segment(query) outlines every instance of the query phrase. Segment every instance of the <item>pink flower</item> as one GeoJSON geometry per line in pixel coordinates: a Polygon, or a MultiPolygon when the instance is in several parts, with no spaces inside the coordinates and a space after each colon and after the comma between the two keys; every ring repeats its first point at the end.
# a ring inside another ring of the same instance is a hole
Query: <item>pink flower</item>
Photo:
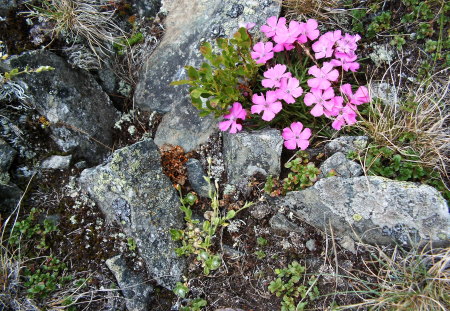
{"type": "Polygon", "coordinates": [[[328,62],[324,62],[322,68],[319,68],[315,65],[311,67],[307,72],[315,77],[307,81],[308,86],[312,88],[326,89],[330,87],[331,85],[330,81],[336,81],[339,76],[339,72],[335,69],[333,69],[333,65],[328,62]]]}
{"type": "Polygon", "coordinates": [[[320,31],[317,29],[318,25],[317,21],[313,19],[308,19],[306,23],[300,23],[300,34],[298,38],[298,42],[302,44],[303,43],[307,43],[308,39],[313,40],[317,39],[320,35],[320,31]]]}
{"type": "Polygon", "coordinates": [[[355,93],[353,94],[351,85],[349,84],[345,84],[340,87],[340,89],[341,93],[345,94],[348,99],[350,104],[357,105],[370,102],[371,100],[368,90],[365,86],[361,86],[357,89],[355,93]]]}
{"type": "Polygon", "coordinates": [[[335,102],[330,100],[335,96],[333,88],[330,87],[324,91],[320,89],[312,88],[310,92],[305,94],[304,101],[305,105],[310,106],[313,104],[316,104],[310,113],[314,116],[318,117],[324,114],[324,109],[329,110],[327,111],[332,111],[335,102]]]}
{"type": "Polygon", "coordinates": [[[283,26],[285,26],[286,22],[286,20],[283,16],[279,19],[275,16],[273,16],[267,19],[267,25],[265,25],[261,26],[261,31],[265,34],[267,38],[272,38],[275,34],[277,29],[283,26]]]}
{"type": "Polygon", "coordinates": [[[277,28],[276,33],[273,39],[277,44],[274,49],[275,52],[279,52],[285,49],[288,50],[293,49],[294,47],[293,43],[297,40],[298,35],[299,35],[301,30],[300,25],[297,21],[292,21],[289,23],[289,27],[284,26],[277,28]]]}
{"type": "Polygon", "coordinates": [[[303,124],[300,122],[294,122],[288,127],[283,129],[282,136],[284,139],[284,146],[288,149],[292,150],[298,148],[302,149],[300,150],[305,150],[309,145],[309,140],[308,140],[311,136],[311,130],[308,128],[303,129],[303,124]]]}
{"type": "Polygon", "coordinates": [[[355,53],[353,56],[349,56],[346,54],[342,54],[340,58],[338,59],[331,59],[330,63],[335,66],[342,66],[343,70],[345,71],[349,71],[355,72],[360,68],[360,64],[354,61],[357,59],[357,55],[355,53]]]}
{"type": "Polygon", "coordinates": [[[340,38],[336,43],[336,52],[339,53],[347,54],[348,56],[352,56],[356,50],[357,46],[356,42],[362,38],[357,34],[353,36],[349,34],[345,34],[344,37],[340,38]]]}
{"type": "Polygon", "coordinates": [[[224,116],[225,119],[229,119],[218,123],[219,124],[219,128],[221,131],[225,131],[229,129],[230,128],[229,132],[234,134],[235,133],[242,130],[242,125],[236,122],[239,119],[245,120],[247,112],[246,111],[239,102],[235,102],[231,108],[230,109],[230,113],[224,116]]]}
{"type": "Polygon", "coordinates": [[[238,24],[240,28],[243,27],[247,29],[248,30],[252,29],[257,24],[250,22],[241,22],[238,24]]]}
{"type": "Polygon", "coordinates": [[[264,42],[259,42],[253,46],[253,52],[251,52],[251,57],[255,60],[257,64],[264,64],[270,59],[274,57],[273,47],[273,43],[272,42],[262,43],[264,42]]]}
{"type": "Polygon", "coordinates": [[[264,72],[264,77],[267,79],[263,79],[261,82],[264,87],[268,88],[277,87],[275,88],[280,87],[280,82],[281,78],[288,78],[292,77],[290,72],[286,72],[287,67],[284,65],[278,64],[264,72]]]}
{"type": "Polygon", "coordinates": [[[266,121],[270,121],[274,118],[277,113],[281,111],[282,105],[277,96],[275,91],[266,91],[266,97],[262,94],[260,95],[254,94],[251,101],[255,104],[251,108],[251,113],[259,113],[263,112],[262,119],[266,121]]]}
{"type": "Polygon", "coordinates": [[[330,31],[322,35],[321,38],[327,39],[329,41],[333,43],[333,45],[339,40],[342,38],[341,32],[340,30],[336,30],[334,31],[330,31]]]}
{"type": "Polygon", "coordinates": [[[303,90],[299,85],[299,80],[293,77],[289,78],[282,78],[281,81],[279,89],[275,91],[278,97],[278,98],[283,100],[287,103],[290,104],[295,103],[295,98],[297,98],[301,96],[303,92],[303,90]]]}
{"type": "MultiPolygon", "coordinates": [[[[331,102],[333,106],[332,105],[331,109],[324,109],[323,112],[324,115],[329,118],[332,117],[338,116],[340,112],[343,107],[343,102],[344,100],[342,96],[336,96],[332,98],[331,98],[330,102],[331,102]]],[[[327,107],[330,108],[331,104],[327,107]]]]}
{"type": "Polygon", "coordinates": [[[336,118],[332,123],[332,127],[336,130],[340,130],[345,124],[349,125],[353,125],[357,122],[356,117],[356,112],[348,105],[340,109],[339,115],[336,118]]]}
{"type": "Polygon", "coordinates": [[[333,42],[330,41],[322,36],[319,40],[312,44],[312,48],[315,53],[315,55],[316,59],[320,59],[326,57],[331,57],[333,53],[333,42]]]}

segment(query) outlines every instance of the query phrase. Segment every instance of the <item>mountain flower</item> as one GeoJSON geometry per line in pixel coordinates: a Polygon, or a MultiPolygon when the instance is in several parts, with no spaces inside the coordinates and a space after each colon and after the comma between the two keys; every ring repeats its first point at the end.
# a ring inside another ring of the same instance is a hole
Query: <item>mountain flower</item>
{"type": "Polygon", "coordinates": [[[261,31],[265,34],[267,38],[271,38],[276,35],[275,34],[278,28],[285,26],[286,22],[286,18],[282,17],[278,19],[276,16],[273,16],[267,19],[267,25],[265,25],[261,26],[261,31]]]}
{"type": "Polygon", "coordinates": [[[312,88],[310,92],[305,95],[304,100],[305,105],[310,106],[315,104],[314,108],[310,112],[313,116],[318,117],[324,114],[324,109],[325,109],[331,112],[335,102],[330,100],[335,96],[333,88],[330,87],[324,91],[320,89],[312,88]]]}
{"type": "Polygon", "coordinates": [[[230,109],[230,113],[226,115],[224,115],[224,119],[229,119],[218,123],[220,124],[219,125],[219,129],[222,131],[227,131],[229,128],[230,130],[229,132],[233,134],[238,132],[242,130],[242,125],[238,123],[237,124],[238,119],[245,120],[247,112],[246,111],[239,102],[235,102],[231,108],[230,109]]]}
{"type": "Polygon", "coordinates": [[[255,104],[251,108],[251,113],[259,113],[263,112],[262,119],[266,121],[270,121],[274,118],[277,113],[281,111],[282,105],[277,96],[275,91],[267,91],[265,98],[263,94],[260,95],[254,94],[251,101],[255,104]]]}
{"type": "Polygon", "coordinates": [[[288,127],[283,129],[282,136],[284,139],[284,146],[288,149],[292,150],[298,148],[302,149],[300,150],[305,150],[309,145],[309,139],[311,136],[311,131],[308,127],[303,129],[303,124],[300,122],[294,122],[288,127]]]}
{"type": "Polygon", "coordinates": [[[264,43],[262,42],[258,42],[258,43],[254,45],[253,50],[251,53],[251,57],[255,60],[257,64],[264,64],[270,59],[274,57],[273,47],[273,43],[271,42],[264,43]]]}
{"type": "Polygon", "coordinates": [[[328,89],[331,85],[331,81],[336,81],[339,76],[339,72],[335,69],[333,69],[333,65],[329,62],[324,62],[322,68],[320,68],[315,65],[308,70],[308,74],[312,75],[316,78],[309,79],[307,82],[308,86],[312,88],[324,89],[328,89]]]}
{"type": "Polygon", "coordinates": [[[347,98],[350,104],[356,105],[360,105],[364,103],[367,103],[371,101],[368,90],[365,86],[360,86],[353,94],[351,85],[347,83],[347,84],[342,85],[340,88],[342,94],[346,95],[347,98]]]}
{"type": "Polygon", "coordinates": [[[267,78],[261,81],[262,85],[267,88],[271,88],[275,87],[276,88],[280,87],[280,80],[283,78],[288,78],[292,77],[290,72],[286,72],[287,67],[284,65],[278,64],[264,72],[264,77],[267,78]]]}
{"type": "Polygon", "coordinates": [[[282,78],[281,80],[279,89],[275,91],[278,97],[278,98],[283,100],[287,103],[290,104],[295,103],[295,98],[297,98],[301,96],[303,92],[303,90],[299,85],[299,80],[293,77],[289,78],[282,78]]]}

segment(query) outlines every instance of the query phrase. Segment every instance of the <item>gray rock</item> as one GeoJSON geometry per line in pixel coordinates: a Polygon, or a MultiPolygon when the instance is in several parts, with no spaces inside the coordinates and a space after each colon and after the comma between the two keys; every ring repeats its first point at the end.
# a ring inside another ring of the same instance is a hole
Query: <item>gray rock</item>
{"type": "Polygon", "coordinates": [[[8,145],[4,140],[0,138],[0,183],[1,185],[5,185],[9,183],[10,179],[9,172],[10,167],[17,153],[17,151],[8,145]]]}
{"type": "Polygon", "coordinates": [[[250,214],[256,219],[261,220],[263,219],[270,214],[272,210],[269,204],[265,203],[258,203],[256,204],[255,204],[250,207],[250,214]]]}
{"type": "Polygon", "coordinates": [[[42,161],[41,166],[42,169],[54,170],[59,169],[63,170],[69,168],[72,157],[72,155],[64,156],[54,155],[42,161]]]}
{"type": "Polygon", "coordinates": [[[182,147],[187,152],[191,151],[198,147],[199,145],[207,143],[210,136],[217,131],[217,121],[211,116],[203,118],[200,118],[196,109],[189,101],[185,101],[180,103],[177,109],[164,115],[155,135],[155,143],[160,147],[165,144],[177,145],[182,147]]]}
{"type": "Polygon", "coordinates": [[[1,0],[0,3],[0,17],[6,17],[10,11],[17,9],[17,1],[15,0],[1,0]]]}
{"type": "Polygon", "coordinates": [[[355,245],[355,242],[351,237],[347,236],[343,236],[339,242],[340,245],[345,249],[355,254],[357,253],[355,245]]]}
{"type": "Polygon", "coordinates": [[[146,263],[149,274],[160,284],[171,289],[180,278],[185,267],[185,260],[175,254],[174,249],[178,246],[171,240],[169,229],[183,227],[183,216],[179,207],[179,198],[169,179],[163,174],[160,162],[160,155],[157,147],[151,139],[147,139],[132,145],[118,150],[114,152],[109,162],[94,168],[84,170],[79,179],[82,189],[86,190],[99,206],[109,221],[114,221],[121,224],[125,233],[136,241],[141,256],[146,263]]]}
{"type": "Polygon", "coordinates": [[[114,275],[123,294],[126,300],[126,307],[128,311],[143,311],[150,310],[149,308],[151,299],[151,295],[153,292],[153,287],[138,274],[128,267],[122,255],[118,255],[114,257],[106,260],[106,264],[114,275]]]}
{"type": "Polygon", "coordinates": [[[316,241],[313,239],[309,239],[305,244],[306,248],[310,251],[312,252],[316,250],[316,241]]]}
{"type": "Polygon", "coordinates": [[[137,0],[132,2],[134,8],[138,15],[138,16],[143,17],[150,18],[156,16],[160,9],[162,4],[161,5],[161,0],[137,0]]]}
{"type": "MultiPolygon", "coordinates": [[[[169,12],[165,22],[165,35],[158,46],[147,60],[141,72],[141,78],[137,85],[134,97],[135,105],[142,109],[165,113],[173,111],[173,113],[164,117],[155,138],[155,142],[159,145],[166,143],[181,145],[186,151],[192,150],[190,146],[195,144],[189,140],[196,139],[197,135],[205,136],[212,133],[217,126],[212,118],[201,119],[197,116],[198,112],[195,108],[186,113],[187,107],[192,106],[186,85],[174,87],[169,85],[172,81],[186,79],[184,67],[189,64],[197,68],[204,60],[199,51],[200,44],[206,40],[212,41],[219,36],[230,37],[238,28],[240,22],[255,22],[257,25],[256,29],[265,22],[268,17],[279,14],[281,7],[281,3],[277,1],[263,1],[249,0],[242,1],[238,0],[180,0],[171,2],[164,8],[169,12]],[[189,121],[185,123],[185,126],[177,127],[177,123],[173,118],[189,117],[189,121]],[[181,144],[173,142],[178,140],[181,144]],[[195,117],[189,115],[194,113],[195,117]]],[[[202,142],[194,141],[198,144],[202,142]]]]}
{"type": "Polygon", "coordinates": [[[283,142],[282,138],[279,131],[274,129],[268,129],[259,131],[247,132],[243,131],[236,134],[224,133],[224,139],[223,150],[225,166],[229,184],[235,184],[244,179],[257,173],[261,173],[266,176],[268,175],[277,176],[279,175],[281,168],[280,160],[283,142]]]}
{"type": "Polygon", "coordinates": [[[353,238],[361,238],[364,242],[376,244],[388,244],[394,241],[404,244],[408,244],[410,240],[414,241],[423,240],[430,240],[437,245],[448,245],[450,236],[450,218],[447,204],[445,200],[437,190],[427,185],[418,185],[414,183],[394,181],[380,177],[370,176],[351,178],[332,177],[319,180],[315,185],[302,191],[290,192],[283,198],[279,198],[274,204],[278,206],[288,208],[295,214],[310,224],[323,230],[327,230],[330,223],[333,227],[336,236],[349,236],[353,238]]]}
{"type": "Polygon", "coordinates": [[[93,163],[101,161],[112,143],[112,129],[118,116],[116,109],[112,105],[109,98],[90,74],[84,71],[73,69],[60,57],[46,50],[40,50],[25,53],[21,55],[9,58],[7,65],[11,68],[23,68],[27,66],[34,68],[41,66],[52,66],[56,70],[43,72],[36,74],[25,75],[19,76],[28,86],[25,92],[28,97],[27,102],[34,107],[50,121],[54,140],[64,152],[71,152],[75,155],[83,157],[93,163]]]}
{"type": "Polygon", "coordinates": [[[3,218],[7,218],[17,205],[23,193],[23,191],[16,185],[12,183],[6,184],[0,184],[0,213],[3,218]]]}
{"type": "Polygon", "coordinates": [[[344,177],[348,178],[362,176],[363,172],[361,165],[351,160],[347,159],[345,155],[341,152],[337,152],[323,162],[320,168],[321,171],[320,178],[326,177],[332,170],[340,177],[344,177]]]}
{"type": "Polygon", "coordinates": [[[199,160],[191,158],[187,161],[186,165],[188,177],[188,179],[193,189],[199,196],[207,198],[209,193],[209,185],[203,177],[208,175],[204,171],[202,166],[199,160]]]}
{"type": "Polygon", "coordinates": [[[297,225],[286,218],[283,214],[279,213],[277,213],[270,219],[269,223],[272,229],[278,230],[286,232],[296,232],[301,234],[305,234],[305,229],[297,225]]]}
{"type": "Polygon", "coordinates": [[[333,154],[337,152],[341,152],[347,155],[351,151],[363,150],[367,145],[368,141],[368,137],[364,136],[341,136],[329,142],[325,145],[325,152],[328,154],[333,154]]]}

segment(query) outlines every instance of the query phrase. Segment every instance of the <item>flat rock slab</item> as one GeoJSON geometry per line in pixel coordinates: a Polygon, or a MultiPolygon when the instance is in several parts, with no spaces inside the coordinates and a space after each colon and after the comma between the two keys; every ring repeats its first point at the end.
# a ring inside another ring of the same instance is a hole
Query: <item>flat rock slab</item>
{"type": "Polygon", "coordinates": [[[231,37],[233,33],[237,31],[240,22],[253,22],[257,23],[256,29],[265,22],[268,17],[279,14],[282,2],[269,0],[231,0],[227,1],[217,0],[181,0],[170,2],[167,6],[168,15],[165,21],[165,35],[158,46],[147,60],[141,73],[141,77],[135,91],[134,102],[139,108],[164,113],[170,113],[164,116],[154,140],[159,146],[166,143],[182,146],[188,153],[193,147],[206,142],[209,136],[216,129],[216,122],[211,118],[198,118],[196,108],[188,109],[192,106],[188,93],[188,86],[170,86],[170,82],[186,78],[184,67],[188,65],[197,67],[204,61],[199,51],[200,44],[205,41],[213,41],[219,37],[231,37]],[[186,117],[188,121],[183,121],[186,117]]]}
{"type": "Polygon", "coordinates": [[[280,174],[281,166],[280,160],[283,143],[283,139],[279,130],[272,129],[248,132],[243,131],[236,134],[224,133],[223,153],[228,179],[228,183],[232,184],[236,184],[258,172],[266,176],[270,175],[277,176],[280,174]]]}
{"type": "Polygon", "coordinates": [[[20,80],[24,81],[28,87],[24,93],[29,97],[25,100],[35,108],[50,121],[53,138],[63,152],[71,152],[88,160],[92,163],[99,163],[109,150],[106,146],[112,146],[112,129],[118,114],[107,95],[89,73],[71,68],[65,60],[51,52],[43,50],[24,53],[8,59],[8,66],[12,68],[24,68],[28,66],[33,69],[42,66],[53,66],[55,70],[20,76],[20,80]]]}
{"type": "Polygon", "coordinates": [[[183,225],[183,216],[179,207],[179,198],[169,179],[163,174],[160,162],[160,155],[157,147],[151,139],[148,139],[114,152],[111,159],[108,163],[83,171],[79,179],[82,189],[86,190],[99,206],[109,221],[117,222],[122,225],[124,232],[135,240],[141,255],[145,261],[150,276],[156,279],[159,284],[170,289],[180,280],[186,263],[183,258],[177,256],[173,250],[177,247],[171,239],[169,232],[171,228],[181,229],[183,225]]]}
{"type": "Polygon", "coordinates": [[[418,185],[414,183],[393,181],[379,176],[349,178],[333,177],[321,179],[313,186],[302,191],[290,192],[284,197],[275,202],[275,206],[288,208],[306,222],[323,230],[329,231],[329,222],[333,227],[334,233],[338,236],[351,236],[356,239],[360,238],[367,243],[388,244],[394,241],[407,244],[411,241],[423,241],[431,240],[437,245],[449,245],[450,233],[450,216],[446,201],[436,189],[426,185],[418,185]]]}

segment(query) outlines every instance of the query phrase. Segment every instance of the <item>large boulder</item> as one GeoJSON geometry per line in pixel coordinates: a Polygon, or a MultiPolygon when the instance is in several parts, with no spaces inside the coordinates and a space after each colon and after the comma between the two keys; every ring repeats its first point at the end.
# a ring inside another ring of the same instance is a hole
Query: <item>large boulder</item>
{"type": "Polygon", "coordinates": [[[163,174],[160,162],[160,155],[157,147],[150,138],[114,152],[110,161],[94,168],[84,170],[79,179],[81,187],[86,190],[102,210],[108,220],[121,224],[125,233],[136,241],[140,254],[145,261],[150,276],[163,286],[170,288],[181,278],[184,267],[185,261],[176,255],[174,250],[177,246],[171,239],[169,232],[170,228],[181,228],[183,224],[183,216],[179,208],[179,198],[169,179],[163,174]]]}
{"type": "Polygon", "coordinates": [[[20,76],[20,79],[28,85],[24,93],[27,95],[26,102],[37,109],[39,113],[45,116],[50,122],[54,140],[63,152],[71,152],[80,157],[85,158],[92,163],[99,163],[112,145],[112,129],[118,115],[109,98],[92,76],[87,72],[71,68],[65,60],[49,51],[41,50],[24,53],[19,56],[12,56],[7,63],[8,68],[37,68],[44,65],[54,67],[55,70],[20,76]]]}
{"type": "Polygon", "coordinates": [[[283,143],[283,139],[280,134],[279,130],[273,129],[248,132],[244,131],[234,134],[225,133],[223,140],[223,152],[228,181],[231,184],[236,184],[256,173],[260,173],[266,176],[270,175],[275,176],[279,176],[281,169],[281,164],[280,162],[283,143]]]}
{"type": "Polygon", "coordinates": [[[239,23],[248,22],[254,22],[258,25],[255,29],[264,23],[268,17],[279,14],[282,2],[269,0],[247,0],[243,1],[237,0],[224,1],[220,0],[180,0],[178,1],[168,1],[164,8],[169,12],[165,22],[165,35],[158,46],[144,64],[140,80],[136,88],[134,99],[135,105],[141,109],[166,113],[156,134],[155,142],[159,145],[166,143],[180,145],[188,152],[195,146],[206,142],[206,136],[212,133],[216,125],[212,118],[198,118],[196,109],[190,109],[191,105],[187,86],[174,87],[169,85],[172,81],[186,78],[184,69],[186,65],[198,66],[204,61],[199,51],[200,44],[206,40],[213,41],[218,37],[230,37],[239,27],[239,23]],[[190,119],[186,122],[179,120],[186,117],[190,119]],[[192,136],[192,133],[201,134],[192,136]]]}
{"type": "Polygon", "coordinates": [[[315,185],[302,191],[290,192],[284,197],[275,202],[275,206],[288,208],[299,217],[314,226],[329,231],[329,223],[333,227],[334,233],[338,236],[351,236],[357,239],[360,238],[367,243],[386,244],[394,242],[405,244],[414,242],[431,240],[436,245],[448,245],[450,237],[450,216],[446,201],[437,190],[429,186],[406,182],[393,181],[382,177],[369,176],[352,178],[332,177],[319,180],[315,185]]]}

